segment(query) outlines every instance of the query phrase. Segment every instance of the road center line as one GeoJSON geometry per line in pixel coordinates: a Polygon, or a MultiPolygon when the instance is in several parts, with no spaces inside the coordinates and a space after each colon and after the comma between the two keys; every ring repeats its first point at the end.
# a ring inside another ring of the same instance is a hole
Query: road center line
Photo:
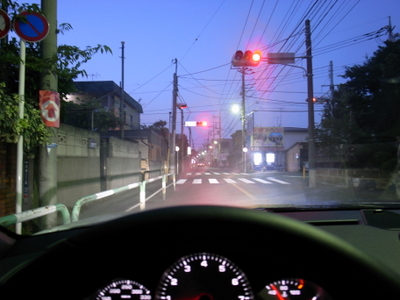
{"type": "Polygon", "coordinates": [[[232,186],[233,186],[243,193],[251,199],[253,200],[257,200],[257,198],[250,193],[248,192],[244,189],[240,187],[236,184],[232,184],[232,186]]]}

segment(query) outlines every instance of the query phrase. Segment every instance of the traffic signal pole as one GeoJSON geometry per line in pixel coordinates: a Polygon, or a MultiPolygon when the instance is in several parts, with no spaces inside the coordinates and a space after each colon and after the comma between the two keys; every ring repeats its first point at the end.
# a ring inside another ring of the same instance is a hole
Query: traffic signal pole
{"type": "Polygon", "coordinates": [[[245,101],[245,74],[246,70],[243,66],[241,70],[242,76],[242,105],[241,109],[242,129],[242,156],[243,172],[245,173],[247,172],[247,168],[246,164],[247,164],[246,160],[246,156],[247,154],[244,150],[246,147],[246,130],[245,126],[246,120],[245,121],[246,116],[245,101]]]}

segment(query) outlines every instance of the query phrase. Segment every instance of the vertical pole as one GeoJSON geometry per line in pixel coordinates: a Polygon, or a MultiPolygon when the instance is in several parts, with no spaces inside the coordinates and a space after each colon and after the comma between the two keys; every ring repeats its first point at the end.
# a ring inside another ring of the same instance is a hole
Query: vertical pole
{"type": "MultiPolygon", "coordinates": [[[[17,158],[16,181],[16,207],[15,212],[19,214],[22,210],[22,201],[23,187],[22,189],[23,181],[22,177],[23,175],[23,137],[21,134],[18,139],[17,148],[17,158]]],[[[20,43],[20,58],[19,81],[19,118],[22,119],[24,118],[24,112],[25,80],[25,71],[26,49],[26,43],[21,38],[20,43]]],[[[16,223],[16,233],[21,234],[21,223],[16,223]]]]}
{"type": "Polygon", "coordinates": [[[120,116],[122,123],[120,129],[120,135],[121,139],[124,139],[124,135],[125,117],[125,108],[124,93],[125,95],[124,88],[124,58],[125,60],[124,53],[124,46],[125,42],[123,40],[121,43],[122,54],[121,59],[121,90],[120,109],[120,116]]]}
{"type": "Polygon", "coordinates": [[[305,20],[305,26],[306,42],[305,40],[306,48],[307,72],[307,82],[308,104],[308,140],[308,150],[309,172],[309,188],[316,188],[316,169],[315,152],[316,154],[315,145],[314,118],[314,106],[313,97],[314,99],[313,90],[313,77],[312,56],[311,39],[310,20],[305,20]]]}
{"type": "Polygon", "coordinates": [[[180,169],[182,173],[184,170],[184,141],[183,137],[184,133],[184,115],[183,108],[181,108],[181,132],[180,149],[179,151],[180,155],[180,169]]]}
{"type": "Polygon", "coordinates": [[[162,192],[163,200],[167,199],[166,198],[166,184],[167,176],[169,175],[163,175],[162,178],[162,192]]]}
{"type": "MultiPolygon", "coordinates": [[[[58,141],[58,128],[54,127],[47,127],[50,134],[49,145],[42,146],[40,148],[39,159],[39,174],[38,178],[39,182],[39,186],[40,206],[52,205],[57,203],[57,147],[48,147],[51,145],[57,145],[58,141]]],[[[41,8],[49,23],[49,32],[46,38],[41,42],[42,56],[43,59],[52,59],[57,53],[57,0],[41,0],[41,8]]],[[[50,70],[45,70],[41,76],[41,89],[45,90],[49,90],[57,92],[58,88],[58,79],[56,74],[50,70]]],[[[57,225],[57,216],[54,214],[43,217],[42,229],[51,228],[57,225]]]]}
{"type": "Polygon", "coordinates": [[[247,154],[244,150],[246,147],[246,137],[245,124],[246,120],[245,103],[245,71],[246,71],[245,67],[242,67],[241,74],[242,72],[242,105],[241,109],[242,129],[242,147],[241,152],[242,150],[242,156],[243,172],[247,173],[246,172],[247,170],[246,163],[246,154],[247,154]]]}
{"type": "Polygon", "coordinates": [[[175,152],[176,144],[176,130],[177,108],[177,99],[178,89],[177,84],[178,86],[177,79],[177,59],[175,59],[174,62],[176,66],[175,67],[175,72],[173,76],[173,89],[172,110],[172,130],[171,135],[170,156],[170,173],[174,173],[175,174],[177,172],[176,167],[176,150],[175,152]]]}
{"type": "Polygon", "coordinates": [[[141,210],[145,209],[146,190],[146,181],[142,181],[144,182],[141,182],[140,187],[140,193],[139,191],[140,197],[139,197],[140,199],[140,208],[141,210]]]}

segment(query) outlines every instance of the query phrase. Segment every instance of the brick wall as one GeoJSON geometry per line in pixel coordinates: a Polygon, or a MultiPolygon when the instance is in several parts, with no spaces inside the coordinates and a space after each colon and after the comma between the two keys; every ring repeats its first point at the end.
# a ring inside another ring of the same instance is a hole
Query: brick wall
{"type": "Polygon", "coordinates": [[[0,142],[0,216],[9,215],[15,213],[15,188],[16,166],[16,144],[9,144],[0,142]]]}

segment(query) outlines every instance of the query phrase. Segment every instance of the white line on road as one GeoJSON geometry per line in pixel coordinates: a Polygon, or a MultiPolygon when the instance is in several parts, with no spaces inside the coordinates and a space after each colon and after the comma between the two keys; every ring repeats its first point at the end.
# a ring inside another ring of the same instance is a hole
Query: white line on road
{"type": "Polygon", "coordinates": [[[253,184],[256,183],[252,181],[244,178],[239,178],[237,179],[245,183],[249,184],[253,184]]]}
{"type": "Polygon", "coordinates": [[[202,183],[202,179],[194,179],[192,183],[195,184],[201,184],[202,183]]]}
{"type": "Polygon", "coordinates": [[[268,180],[278,183],[283,184],[291,184],[285,181],[280,180],[272,177],[267,177],[268,180]]]}
{"type": "Polygon", "coordinates": [[[210,184],[218,184],[219,183],[217,179],[209,178],[211,179],[208,179],[210,184]]]}
{"type": "Polygon", "coordinates": [[[175,183],[178,184],[183,184],[188,180],[186,179],[180,179],[175,183]]]}
{"type": "Polygon", "coordinates": [[[233,180],[228,178],[224,178],[224,180],[228,183],[232,184],[237,183],[233,180]]]}
{"type": "Polygon", "coordinates": [[[252,179],[261,183],[268,184],[273,184],[271,182],[258,178],[252,178],[252,179]]]}

